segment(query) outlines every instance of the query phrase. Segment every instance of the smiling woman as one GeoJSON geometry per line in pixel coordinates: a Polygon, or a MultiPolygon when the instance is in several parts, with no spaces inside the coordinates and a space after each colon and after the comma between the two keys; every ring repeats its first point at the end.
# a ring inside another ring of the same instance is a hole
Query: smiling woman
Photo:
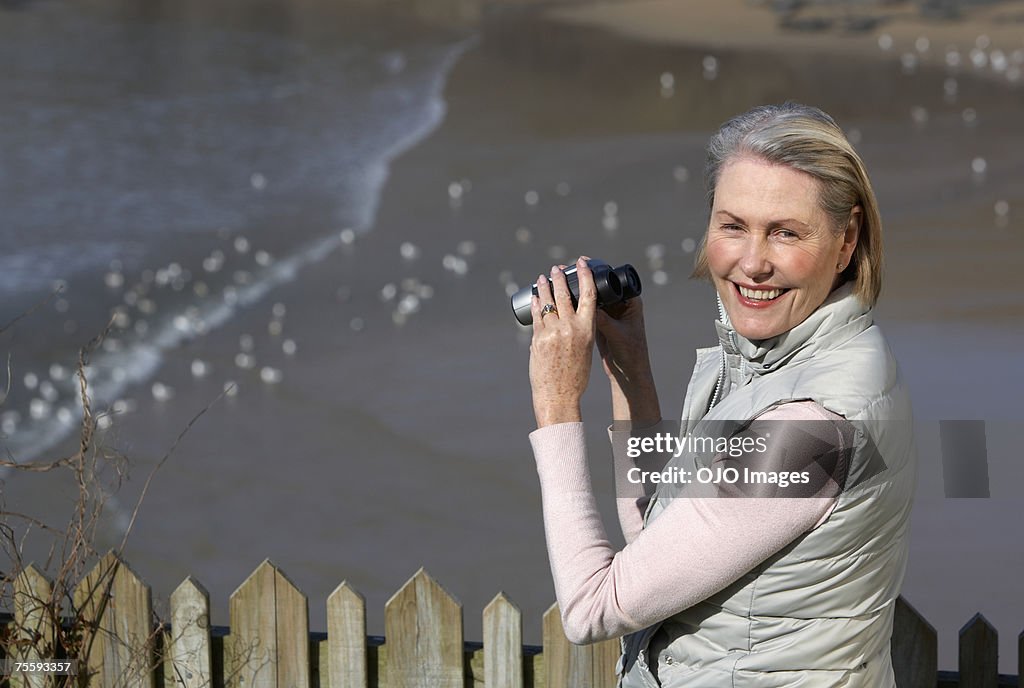
{"type": "Polygon", "coordinates": [[[896,686],[889,648],[895,606],[907,563],[910,508],[917,477],[909,397],[888,347],[871,314],[880,289],[881,227],[876,201],[862,163],[832,118],[816,108],[791,103],[756,108],[725,123],[708,144],[709,223],[694,274],[711,280],[719,298],[718,346],[699,351],[671,450],[634,451],[659,444],[634,439],[666,436],[647,348],[641,298],[632,299],[615,312],[595,309],[596,289],[585,260],[577,261],[580,295],[576,311],[560,269],[538,279],[529,370],[538,429],[530,435],[540,478],[549,558],[566,633],[576,643],[623,635],[619,675],[622,688],[669,686],[896,686]],[[610,383],[614,415],[613,446],[619,476],[651,476],[651,481],[619,493],[618,509],[626,547],[616,552],[607,542],[590,485],[579,400],[587,384],[595,342],[610,383]],[[694,449],[696,437],[751,447],[741,454],[694,449]],[[630,440],[615,442],[620,421],[630,440]]]}
{"type": "Polygon", "coordinates": [[[758,158],[740,158],[724,166],[719,177],[704,249],[709,274],[737,333],[749,339],[767,339],[785,332],[806,319],[842,280],[842,273],[857,245],[861,212],[859,205],[852,208],[847,226],[836,229],[818,202],[820,184],[810,175],[785,166],[768,163],[758,158]]]}
{"type": "MultiPolygon", "coordinates": [[[[711,277],[709,257],[706,251],[712,228],[754,227],[730,212],[738,210],[719,201],[721,195],[731,196],[727,202],[754,212],[769,213],[761,227],[777,230],[776,237],[794,239],[829,232],[835,241],[836,254],[816,256],[822,270],[833,271],[832,289],[843,282],[853,281],[856,294],[869,306],[875,306],[881,287],[882,248],[880,212],[864,163],[831,117],[818,109],[789,103],[785,105],[755,108],[726,122],[708,143],[705,177],[711,214],[708,233],[697,257],[693,277],[711,277]]],[[[822,235],[821,243],[829,243],[822,235]]]]}

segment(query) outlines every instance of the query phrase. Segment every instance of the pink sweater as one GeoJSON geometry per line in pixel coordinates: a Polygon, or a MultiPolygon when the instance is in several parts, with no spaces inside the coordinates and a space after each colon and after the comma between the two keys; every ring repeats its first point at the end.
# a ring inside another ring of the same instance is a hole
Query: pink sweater
{"type": "MultiPolygon", "coordinates": [[[[825,522],[834,507],[837,497],[676,498],[669,501],[663,513],[643,529],[643,504],[630,499],[618,499],[620,524],[628,545],[618,552],[609,544],[592,492],[582,423],[561,423],[539,429],[529,434],[541,483],[543,511],[548,553],[565,632],[571,642],[581,644],[619,636],[650,626],[720,591],[804,533],[825,522]]],[[[844,420],[810,401],[785,404],[759,417],[765,420],[844,420]]],[[[615,457],[618,471],[627,458],[615,457]]],[[[837,428],[836,446],[845,441],[837,428]]]]}

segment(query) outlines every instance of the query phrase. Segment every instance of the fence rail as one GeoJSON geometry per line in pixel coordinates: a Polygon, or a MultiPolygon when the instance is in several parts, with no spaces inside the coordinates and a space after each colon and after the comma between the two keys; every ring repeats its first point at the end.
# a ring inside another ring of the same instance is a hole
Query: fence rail
{"type": "MultiPolygon", "coordinates": [[[[421,568],[385,605],[385,637],[366,635],[366,606],[363,596],[344,582],[327,598],[327,633],[309,633],[307,599],[270,560],[266,560],[230,595],[228,628],[210,626],[210,597],[200,583],[189,576],[170,596],[170,624],[154,626],[150,588],[123,562],[111,553],[105,556],[74,590],[72,614],[80,621],[79,685],[107,688],[464,688],[614,688],[619,646],[615,639],[586,646],[572,645],[565,636],[556,604],[543,615],[543,647],[523,646],[521,611],[501,592],[483,610],[483,643],[464,642],[461,605],[421,568]]],[[[998,675],[997,631],[978,613],[960,631],[959,672],[937,672],[937,640],[934,628],[901,597],[897,604],[892,642],[893,662],[900,688],[1000,688],[1019,685],[1017,676],[998,675]]],[[[15,580],[14,616],[4,618],[4,653],[8,660],[31,661],[55,657],[53,617],[44,612],[51,596],[50,582],[32,565],[15,580]]],[[[12,688],[43,688],[54,683],[51,675],[14,673],[4,682],[12,688]]],[[[1018,677],[1024,667],[1024,635],[1018,635],[1018,677]]]]}

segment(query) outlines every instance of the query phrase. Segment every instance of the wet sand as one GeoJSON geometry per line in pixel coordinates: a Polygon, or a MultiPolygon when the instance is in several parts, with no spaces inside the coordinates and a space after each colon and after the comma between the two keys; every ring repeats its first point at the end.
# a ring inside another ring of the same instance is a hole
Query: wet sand
{"type": "MultiPolygon", "coordinates": [[[[758,52],[724,42],[715,50],[718,78],[704,78],[705,47],[652,43],[517,11],[486,19],[481,43],[461,58],[446,87],[447,119],[437,132],[393,165],[374,229],[277,289],[223,328],[170,354],[158,376],[178,392],[172,403],[155,402],[146,388],[133,390],[138,409],[117,419],[108,437],[137,462],[117,499],[125,516],[146,474],[195,414],[217,397],[226,378],[238,381],[239,395],[218,400],[187,434],[151,485],[126,553],[130,563],[153,587],[158,610],[185,575],[193,575],[211,591],[214,623],[227,624],[227,596],[267,556],[310,597],[311,626],[325,628],[323,601],[343,579],[367,595],[369,632],[383,632],[383,602],[422,565],[464,604],[467,638],[480,638],[479,611],[501,589],[523,609],[527,642],[540,642],[540,614],[555,599],[545,554],[537,483],[526,435],[533,426],[527,377],[528,334],[514,323],[505,293],[509,283],[526,284],[553,261],[585,254],[637,265],[644,277],[652,356],[666,415],[680,407],[695,348],[713,340],[714,297],[709,286],[686,279],[703,225],[702,148],[709,132],[725,118],[759,102],[791,98],[821,105],[857,137],[880,197],[888,233],[888,270],[879,316],[900,356],[924,422],[953,417],[1017,418],[1015,392],[1024,375],[1012,354],[1019,353],[1022,227],[1020,91],[988,79],[960,78],[956,103],[943,99],[944,69],[927,67],[905,75],[897,58],[874,54],[758,52]],[[242,334],[254,336],[257,369],[241,371],[233,364],[242,334]],[[282,334],[267,331],[274,302],[287,307],[282,334]],[[209,361],[215,374],[195,381],[189,365],[196,356],[209,361]],[[278,385],[260,382],[259,366],[272,364],[284,373],[278,385]],[[400,300],[415,292],[419,310],[400,316],[400,300]],[[284,355],[280,342],[290,336],[299,347],[295,356],[284,355]],[[661,93],[661,75],[673,73],[674,94],[661,93]],[[1011,208],[1004,223],[993,210],[999,200],[1011,208]],[[987,161],[984,176],[971,172],[977,156],[987,161]],[[964,125],[965,107],[976,108],[977,123],[964,125]],[[402,257],[407,241],[418,249],[414,261],[402,257]],[[914,121],[914,107],[927,108],[927,122],[914,121]],[[986,367],[992,359],[1011,361],[995,370],[986,367]]],[[[942,499],[936,447],[922,441],[922,481],[904,594],[940,632],[940,668],[956,668],[955,631],[976,611],[983,612],[1002,634],[1003,672],[1012,671],[1010,646],[1024,615],[1017,588],[1024,563],[1020,533],[995,530],[1019,515],[1021,477],[1014,456],[990,448],[995,499],[970,501],[942,499]],[[977,561],[1002,562],[982,576],[977,561]]],[[[595,375],[584,408],[610,538],[617,543],[604,427],[610,414],[603,382],[595,375]]],[[[8,480],[7,501],[57,511],[67,505],[58,489],[15,476],[8,480]]]]}

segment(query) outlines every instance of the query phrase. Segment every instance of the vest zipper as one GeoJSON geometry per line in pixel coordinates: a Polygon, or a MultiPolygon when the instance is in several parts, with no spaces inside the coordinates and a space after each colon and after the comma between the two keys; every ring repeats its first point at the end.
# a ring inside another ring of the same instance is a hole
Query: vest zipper
{"type": "MultiPolygon", "coordinates": [[[[723,346],[720,345],[721,351],[720,369],[719,374],[709,408],[713,408],[718,403],[727,370],[726,354],[723,346]]],[[[724,324],[728,323],[727,316],[722,302],[720,296],[717,299],[717,305],[719,313],[719,319],[724,324]]]]}

